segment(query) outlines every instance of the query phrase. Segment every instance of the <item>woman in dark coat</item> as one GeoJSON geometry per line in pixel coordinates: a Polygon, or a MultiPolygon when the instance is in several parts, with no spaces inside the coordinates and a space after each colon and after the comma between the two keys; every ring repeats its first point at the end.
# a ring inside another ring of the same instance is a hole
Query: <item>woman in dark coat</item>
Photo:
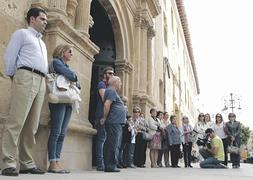
{"type": "MultiPolygon", "coordinates": [[[[228,140],[229,144],[239,147],[240,147],[241,143],[241,123],[238,121],[236,121],[236,115],[233,113],[229,113],[228,117],[229,121],[229,122],[226,123],[226,129],[228,137],[228,140]]],[[[232,153],[230,154],[230,158],[232,162],[232,167],[235,168],[239,168],[240,166],[240,154],[236,154],[232,153]]]]}

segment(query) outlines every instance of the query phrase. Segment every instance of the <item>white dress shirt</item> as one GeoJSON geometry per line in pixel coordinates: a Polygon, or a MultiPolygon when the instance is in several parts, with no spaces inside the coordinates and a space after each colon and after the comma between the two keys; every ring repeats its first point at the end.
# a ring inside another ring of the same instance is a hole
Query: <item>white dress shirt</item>
{"type": "Polygon", "coordinates": [[[10,40],[5,53],[5,74],[9,76],[13,76],[18,68],[24,66],[26,66],[37,70],[47,75],[48,69],[47,50],[45,44],[42,40],[42,38],[41,40],[42,34],[38,32],[33,28],[32,27],[28,27],[28,29],[20,29],[13,33],[10,40]]]}

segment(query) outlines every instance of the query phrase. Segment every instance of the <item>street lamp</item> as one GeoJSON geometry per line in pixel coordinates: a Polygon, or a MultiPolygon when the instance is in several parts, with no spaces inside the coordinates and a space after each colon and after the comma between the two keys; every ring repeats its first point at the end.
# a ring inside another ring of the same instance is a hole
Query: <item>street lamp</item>
{"type": "Polygon", "coordinates": [[[234,113],[235,109],[241,110],[242,109],[241,106],[241,98],[240,96],[236,94],[230,93],[230,95],[223,98],[224,102],[224,106],[222,110],[222,111],[226,111],[230,109],[231,109],[231,112],[234,113]]]}

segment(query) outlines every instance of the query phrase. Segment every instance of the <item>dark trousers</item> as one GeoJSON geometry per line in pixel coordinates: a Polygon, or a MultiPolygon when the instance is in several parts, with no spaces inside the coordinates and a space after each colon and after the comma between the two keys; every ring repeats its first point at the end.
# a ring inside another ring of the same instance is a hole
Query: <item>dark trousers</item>
{"type": "Polygon", "coordinates": [[[122,133],[122,128],[121,124],[105,124],[105,128],[107,136],[104,147],[104,156],[105,166],[105,170],[114,170],[116,167],[117,163],[118,149],[119,139],[122,133]]]}
{"type": "Polygon", "coordinates": [[[227,138],[223,138],[225,139],[222,139],[224,149],[224,153],[225,159],[223,163],[223,164],[227,166],[228,162],[228,158],[227,151],[228,143],[227,138]]]}
{"type": "Polygon", "coordinates": [[[162,165],[162,157],[164,153],[164,150],[158,150],[158,156],[157,163],[158,167],[160,165],[162,165]]]}
{"type": "Polygon", "coordinates": [[[106,140],[106,134],[105,125],[101,125],[99,122],[97,129],[96,146],[96,161],[97,169],[104,169],[104,144],[106,140]]]}
{"type": "Polygon", "coordinates": [[[122,143],[123,137],[123,128],[121,124],[121,130],[122,128],[121,133],[118,140],[119,140],[117,150],[117,164],[120,165],[122,161],[122,152],[123,154],[122,150],[123,152],[122,146],[121,148],[123,141],[122,143]]]}
{"type": "Polygon", "coordinates": [[[145,165],[146,159],[146,153],[147,145],[147,141],[143,139],[142,134],[143,133],[138,133],[136,136],[135,150],[134,153],[134,165],[136,165],[138,167],[145,165]]]}
{"type": "Polygon", "coordinates": [[[191,164],[191,160],[192,160],[191,156],[192,146],[192,142],[190,142],[186,144],[183,144],[183,148],[184,160],[185,167],[192,165],[191,164]]]}
{"type": "Polygon", "coordinates": [[[176,144],[178,145],[173,145],[170,147],[171,151],[171,163],[172,167],[178,166],[178,163],[180,151],[180,144],[176,144]]]}
{"type": "Polygon", "coordinates": [[[135,144],[133,143],[127,143],[126,146],[124,153],[124,163],[126,166],[130,166],[133,165],[134,153],[135,148],[135,144]]]}

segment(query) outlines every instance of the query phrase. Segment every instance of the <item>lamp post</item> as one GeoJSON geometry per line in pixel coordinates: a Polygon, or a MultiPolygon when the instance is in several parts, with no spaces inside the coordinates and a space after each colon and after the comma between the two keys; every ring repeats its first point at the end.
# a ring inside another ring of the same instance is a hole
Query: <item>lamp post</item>
{"type": "Polygon", "coordinates": [[[231,112],[234,113],[235,109],[241,110],[242,109],[241,106],[241,98],[240,96],[236,94],[230,93],[230,95],[223,98],[224,102],[224,106],[222,110],[222,111],[226,111],[230,109],[231,109],[231,112]]]}

